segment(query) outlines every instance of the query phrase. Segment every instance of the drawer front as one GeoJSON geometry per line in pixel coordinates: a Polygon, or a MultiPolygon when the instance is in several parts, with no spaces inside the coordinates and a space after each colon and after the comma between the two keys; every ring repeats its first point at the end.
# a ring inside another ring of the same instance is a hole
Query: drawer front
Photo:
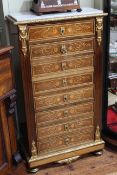
{"type": "Polygon", "coordinates": [[[11,90],[12,90],[12,88],[13,84],[11,83],[13,83],[12,80],[12,75],[11,71],[10,58],[4,58],[6,59],[1,59],[0,62],[0,96],[4,95],[11,90]]]}
{"type": "Polygon", "coordinates": [[[73,55],[74,54],[86,53],[94,50],[94,38],[88,38],[86,39],[70,40],[69,41],[57,42],[57,43],[55,42],[50,44],[50,43],[45,44],[31,45],[30,46],[30,52],[31,54],[30,59],[41,59],[50,57],[55,56],[53,57],[67,56],[71,54],[73,55]]]}
{"type": "Polygon", "coordinates": [[[84,118],[84,116],[85,116],[90,113],[90,114],[93,113],[94,109],[94,105],[93,102],[88,102],[86,103],[74,105],[70,107],[66,107],[58,110],[50,110],[46,112],[47,111],[41,112],[39,112],[35,114],[36,120],[37,125],[42,125],[43,122],[45,124],[49,122],[54,122],[59,121],[63,119],[67,119],[66,118],[68,119],[72,117],[73,118],[75,118],[77,115],[77,118],[84,118]]]}
{"type": "Polygon", "coordinates": [[[63,89],[76,87],[84,85],[88,85],[92,83],[93,85],[93,73],[91,73],[93,72],[79,75],[74,75],[66,77],[67,76],[60,78],[44,80],[35,82],[33,82],[33,86],[34,94],[38,94],[44,91],[45,92],[50,91],[48,92],[57,90],[61,89],[61,90],[63,89]]]}
{"type": "Polygon", "coordinates": [[[40,62],[35,60],[34,63],[31,64],[32,68],[32,76],[43,75],[43,73],[46,77],[46,74],[50,73],[54,73],[68,70],[75,69],[84,68],[93,66],[93,55],[85,55],[81,57],[77,57],[74,59],[66,60],[56,61],[48,63],[49,62],[44,62],[40,63],[40,62]]]}
{"type": "Polygon", "coordinates": [[[83,119],[77,119],[71,122],[67,122],[66,120],[66,123],[63,123],[49,126],[43,127],[39,126],[39,128],[37,125],[37,137],[38,139],[44,137],[48,137],[53,135],[53,136],[57,135],[62,134],[65,132],[70,132],[71,130],[71,132],[75,129],[81,128],[82,130],[82,127],[89,126],[93,126],[93,117],[88,118],[90,117],[83,119]]]}
{"type": "Polygon", "coordinates": [[[91,87],[79,89],[79,90],[63,93],[47,96],[41,96],[37,98],[36,96],[35,101],[35,109],[36,111],[45,109],[56,106],[69,104],[72,103],[77,102],[81,102],[85,100],[93,99],[94,95],[93,94],[93,88],[91,85],[91,87]]]}
{"type": "Polygon", "coordinates": [[[38,147],[38,153],[51,152],[57,150],[70,148],[72,146],[78,146],[82,144],[88,143],[94,141],[94,132],[93,127],[87,127],[89,128],[84,127],[84,129],[83,127],[81,131],[81,129],[76,131],[76,132],[66,134],[55,137],[52,137],[44,139],[39,139],[37,143],[38,147]]]}
{"type": "Polygon", "coordinates": [[[57,24],[47,25],[43,24],[45,25],[33,26],[29,27],[29,41],[33,42],[34,41],[41,41],[49,39],[61,38],[65,37],[76,36],[81,36],[94,35],[95,31],[94,32],[95,27],[94,20],[85,20],[83,21],[77,22],[65,23],[57,24]]]}

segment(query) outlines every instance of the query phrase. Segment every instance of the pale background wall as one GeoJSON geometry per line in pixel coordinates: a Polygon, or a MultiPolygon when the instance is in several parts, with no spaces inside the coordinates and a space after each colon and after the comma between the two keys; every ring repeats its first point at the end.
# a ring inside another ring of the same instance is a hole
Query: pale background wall
{"type": "MultiPolygon", "coordinates": [[[[25,11],[30,10],[31,5],[32,1],[33,0],[2,0],[3,2],[4,16],[8,15],[10,12],[14,12],[25,11]]],[[[84,6],[90,7],[94,7],[94,0],[80,0],[80,3],[81,7],[84,6]]]]}
{"type": "Polygon", "coordinates": [[[102,9],[103,7],[103,0],[94,0],[94,7],[98,9],[102,9]]]}

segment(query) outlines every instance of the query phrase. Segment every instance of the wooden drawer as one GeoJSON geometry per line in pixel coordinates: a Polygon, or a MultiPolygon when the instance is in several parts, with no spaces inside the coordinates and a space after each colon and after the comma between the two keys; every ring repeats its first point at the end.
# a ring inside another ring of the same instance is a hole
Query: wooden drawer
{"type": "Polygon", "coordinates": [[[13,83],[12,78],[11,67],[10,62],[10,58],[6,58],[6,56],[4,60],[3,57],[4,57],[3,55],[1,60],[0,58],[0,96],[1,96],[7,93],[11,90],[12,90],[13,83]]]}
{"type": "Polygon", "coordinates": [[[54,122],[59,121],[63,119],[75,118],[75,117],[79,118],[83,118],[87,115],[89,115],[93,114],[94,109],[94,105],[93,102],[86,102],[88,103],[77,104],[69,107],[61,108],[58,110],[52,110],[41,112],[36,113],[35,115],[36,119],[36,123],[39,125],[42,125],[43,122],[45,124],[49,122],[54,122]]]}
{"type": "Polygon", "coordinates": [[[57,60],[49,62],[48,63],[48,59],[44,62],[39,63],[41,62],[39,60],[35,60],[31,65],[32,69],[32,76],[44,75],[45,76],[49,74],[47,73],[53,73],[65,71],[73,69],[77,69],[81,68],[80,69],[93,66],[93,55],[84,55],[81,57],[77,57],[70,59],[67,58],[67,59],[57,61],[57,60]]]}
{"type": "Polygon", "coordinates": [[[81,129],[86,126],[93,126],[93,116],[91,117],[86,117],[82,119],[76,119],[72,121],[65,121],[65,123],[59,123],[55,124],[51,125],[53,124],[46,126],[42,126],[42,127],[37,125],[37,137],[38,139],[44,137],[52,136],[53,134],[53,136],[57,135],[62,134],[65,132],[72,132],[74,130],[80,128],[78,129],[82,128],[81,129]]]}
{"type": "Polygon", "coordinates": [[[60,90],[65,89],[73,88],[85,85],[93,84],[93,72],[90,72],[86,73],[78,75],[78,73],[74,75],[70,76],[64,76],[60,78],[56,78],[44,80],[40,80],[40,81],[33,82],[33,85],[34,95],[39,94],[42,92],[48,92],[60,90]]]}
{"type": "Polygon", "coordinates": [[[40,95],[39,97],[35,97],[34,101],[35,103],[35,109],[36,111],[46,109],[52,107],[58,106],[60,105],[64,105],[76,102],[82,102],[82,101],[91,99],[92,100],[94,96],[93,91],[93,86],[89,86],[91,87],[83,88],[82,88],[78,90],[71,91],[64,93],[60,93],[52,95],[51,93],[51,95],[43,96],[40,95]]]}
{"type": "Polygon", "coordinates": [[[46,24],[42,25],[33,26],[29,26],[28,30],[29,34],[29,41],[31,42],[38,41],[42,41],[52,39],[57,39],[76,36],[80,36],[94,35],[95,33],[95,22],[92,18],[92,20],[87,20],[76,22],[63,23],[47,25],[46,24]]]}
{"type": "Polygon", "coordinates": [[[85,39],[79,39],[66,41],[58,42],[54,42],[50,44],[50,43],[34,45],[30,45],[30,50],[31,56],[30,54],[30,59],[44,59],[44,58],[48,59],[48,57],[56,57],[65,56],[63,57],[70,55],[90,52],[93,51],[94,51],[94,38],[87,38],[85,39]]]}
{"type": "Polygon", "coordinates": [[[38,151],[38,153],[43,153],[47,151],[48,152],[50,151],[51,152],[55,150],[66,149],[72,146],[76,146],[87,143],[95,141],[94,140],[94,130],[92,126],[90,127],[86,127],[82,128],[82,131],[81,128],[78,130],[77,130],[74,132],[69,133],[65,134],[55,137],[50,137],[43,139],[39,139],[37,143],[38,151]]]}

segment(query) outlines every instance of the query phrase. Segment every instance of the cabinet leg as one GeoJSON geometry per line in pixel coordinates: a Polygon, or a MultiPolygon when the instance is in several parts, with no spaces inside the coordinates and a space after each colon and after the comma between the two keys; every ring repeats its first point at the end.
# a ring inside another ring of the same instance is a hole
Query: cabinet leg
{"type": "Polygon", "coordinates": [[[103,150],[99,150],[101,151],[97,151],[93,153],[93,154],[97,156],[101,156],[103,154],[103,150]]]}
{"type": "Polygon", "coordinates": [[[31,168],[26,171],[29,173],[37,173],[39,170],[39,168],[31,168]]]}

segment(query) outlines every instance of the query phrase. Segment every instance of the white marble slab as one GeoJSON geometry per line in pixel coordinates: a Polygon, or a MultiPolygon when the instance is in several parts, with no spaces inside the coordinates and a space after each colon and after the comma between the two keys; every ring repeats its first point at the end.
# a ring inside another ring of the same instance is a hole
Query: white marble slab
{"type": "Polygon", "coordinates": [[[11,12],[8,16],[12,18],[16,24],[23,23],[27,23],[31,21],[31,22],[35,21],[33,22],[40,22],[49,20],[52,21],[56,19],[56,20],[63,19],[78,18],[84,17],[87,16],[96,16],[103,15],[103,11],[101,10],[99,10],[91,8],[86,7],[82,7],[82,11],[80,12],[76,12],[78,11],[74,10],[71,12],[58,13],[44,14],[40,16],[39,16],[34,13],[30,11],[26,12],[12,13],[11,12]]]}

